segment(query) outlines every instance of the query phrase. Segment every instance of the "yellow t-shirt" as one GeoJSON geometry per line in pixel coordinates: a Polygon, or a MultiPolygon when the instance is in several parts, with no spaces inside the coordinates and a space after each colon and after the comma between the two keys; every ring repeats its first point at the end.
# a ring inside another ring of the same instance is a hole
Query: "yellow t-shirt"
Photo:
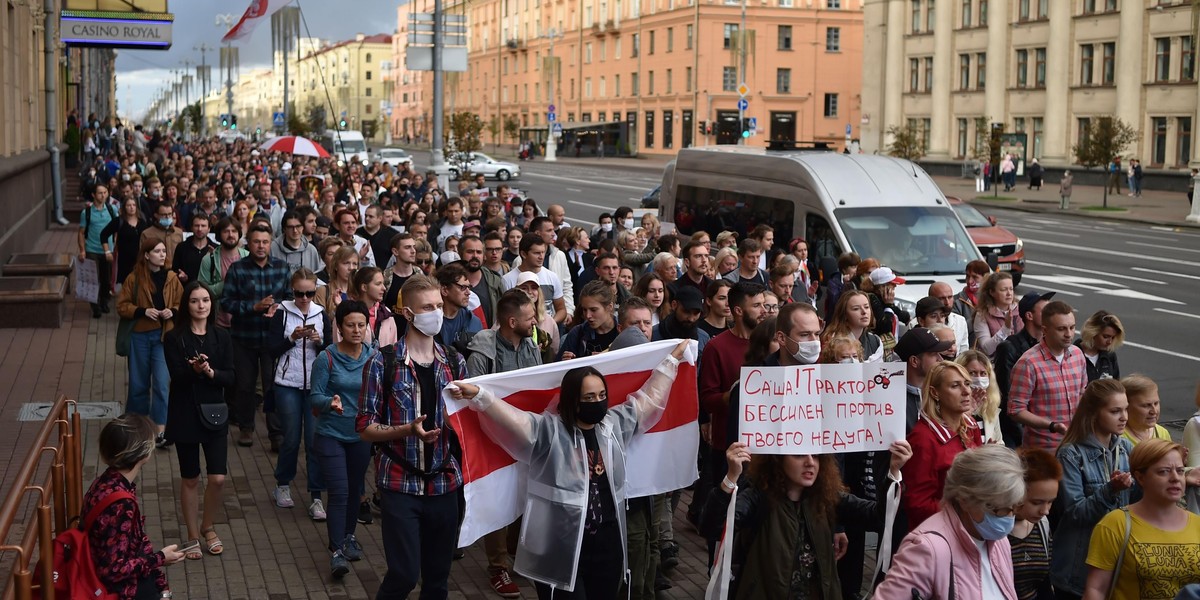
{"type": "MultiPolygon", "coordinates": [[[[1161,425],[1155,425],[1151,439],[1159,439],[1167,441],[1172,441],[1169,431],[1161,425]]],[[[1123,432],[1122,436],[1134,446],[1138,444],[1139,440],[1134,437],[1128,428],[1123,432]]]]}
{"type": "MultiPolygon", "coordinates": [[[[1185,584],[1200,583],[1200,515],[1189,513],[1186,526],[1181,531],[1163,531],[1140,519],[1136,514],[1132,514],[1132,530],[1120,573],[1115,574],[1117,582],[1113,598],[1119,600],[1172,600],[1185,584]]],[[[1105,516],[1094,528],[1086,562],[1089,566],[1110,571],[1115,569],[1118,554],[1121,550],[1125,534],[1125,513],[1121,510],[1114,510],[1105,516]]]]}

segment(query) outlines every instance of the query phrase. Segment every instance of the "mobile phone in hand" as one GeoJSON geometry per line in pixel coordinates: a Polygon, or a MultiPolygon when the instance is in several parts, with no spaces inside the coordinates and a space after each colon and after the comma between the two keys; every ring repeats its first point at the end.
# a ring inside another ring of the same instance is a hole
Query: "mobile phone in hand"
{"type": "Polygon", "coordinates": [[[187,541],[181,543],[177,548],[178,551],[185,554],[198,550],[199,550],[200,546],[200,541],[197,539],[193,540],[187,541]]]}

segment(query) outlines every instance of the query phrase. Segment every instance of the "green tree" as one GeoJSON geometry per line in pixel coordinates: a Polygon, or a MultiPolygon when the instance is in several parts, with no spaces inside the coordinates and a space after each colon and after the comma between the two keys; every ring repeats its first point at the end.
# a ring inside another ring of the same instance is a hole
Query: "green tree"
{"type": "Polygon", "coordinates": [[[493,152],[496,152],[501,141],[500,136],[503,132],[502,121],[500,115],[493,115],[488,121],[485,127],[493,142],[493,152]]]}
{"type": "MultiPolygon", "coordinates": [[[[1140,132],[1117,117],[1098,117],[1090,120],[1088,126],[1082,133],[1081,142],[1072,148],[1078,163],[1089,169],[1096,167],[1107,167],[1114,158],[1121,156],[1127,147],[1138,139],[1140,132]]],[[[1107,209],[1108,187],[1106,181],[1102,205],[1107,209]]]]}
{"type": "Polygon", "coordinates": [[[485,124],[475,113],[464,111],[456,112],[444,116],[443,140],[444,154],[449,164],[459,172],[460,179],[469,177],[471,164],[470,155],[482,149],[482,144],[480,136],[485,124]]]}
{"type": "Polygon", "coordinates": [[[912,161],[918,160],[924,156],[926,151],[923,129],[917,126],[909,125],[901,126],[895,125],[887,128],[887,135],[892,138],[892,142],[888,145],[887,152],[890,156],[906,159],[912,161]]]}
{"type": "Polygon", "coordinates": [[[505,135],[510,139],[518,142],[520,126],[520,121],[516,115],[509,115],[504,119],[503,127],[505,135]]]}
{"type": "Polygon", "coordinates": [[[310,132],[314,135],[321,135],[327,128],[327,115],[325,106],[318,104],[309,106],[305,114],[305,121],[310,132]]]}
{"type": "Polygon", "coordinates": [[[290,135],[297,136],[308,137],[311,132],[309,125],[303,120],[294,111],[289,113],[287,123],[287,130],[290,135]]]}
{"type": "Polygon", "coordinates": [[[975,135],[974,146],[971,154],[972,158],[982,162],[993,161],[999,157],[1000,151],[1000,137],[991,135],[991,120],[989,116],[983,116],[974,118],[975,130],[975,135]]]}

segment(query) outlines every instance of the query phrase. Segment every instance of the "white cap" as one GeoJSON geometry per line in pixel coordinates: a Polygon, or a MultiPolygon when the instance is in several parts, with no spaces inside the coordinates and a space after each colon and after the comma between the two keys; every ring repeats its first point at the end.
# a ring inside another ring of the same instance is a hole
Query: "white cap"
{"type": "Polygon", "coordinates": [[[890,283],[900,284],[904,284],[905,280],[895,275],[893,271],[888,267],[880,267],[870,272],[870,281],[875,285],[882,285],[890,283]]]}
{"type": "Polygon", "coordinates": [[[284,162],[281,168],[282,170],[287,171],[292,169],[292,164],[289,162],[284,162]]]}
{"type": "Polygon", "coordinates": [[[460,256],[457,252],[451,251],[445,251],[440,255],[439,262],[442,265],[446,265],[450,263],[458,261],[462,258],[460,256]]]}
{"type": "Polygon", "coordinates": [[[259,150],[255,149],[251,151],[251,156],[259,156],[260,154],[259,150]]]}
{"type": "Polygon", "coordinates": [[[523,271],[519,273],[516,282],[516,288],[527,282],[535,282],[540,286],[540,280],[537,274],[529,271],[523,271]]]}

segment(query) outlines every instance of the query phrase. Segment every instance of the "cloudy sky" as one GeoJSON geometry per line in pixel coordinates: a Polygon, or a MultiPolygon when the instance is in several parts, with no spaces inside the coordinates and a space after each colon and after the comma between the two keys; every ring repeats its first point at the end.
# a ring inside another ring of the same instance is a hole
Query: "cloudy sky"
{"type": "MultiPolygon", "coordinates": [[[[117,63],[117,96],[121,114],[139,117],[146,111],[156,92],[172,79],[171,69],[183,69],[185,60],[199,65],[201,56],[195,48],[201,44],[217,47],[228,27],[216,25],[217,15],[232,14],[235,22],[250,4],[250,0],[175,0],[168,5],[175,17],[172,48],[166,51],[119,49],[117,63]]],[[[393,33],[396,28],[397,6],[406,3],[399,0],[355,0],[351,3],[332,0],[303,0],[300,4],[312,36],[332,40],[348,39],[357,34],[393,33]]],[[[269,65],[271,49],[270,20],[266,18],[251,36],[238,42],[242,70],[269,65]]],[[[218,81],[219,52],[209,51],[206,64],[213,65],[213,86],[218,81]]],[[[307,35],[302,22],[300,35],[307,35]]]]}

